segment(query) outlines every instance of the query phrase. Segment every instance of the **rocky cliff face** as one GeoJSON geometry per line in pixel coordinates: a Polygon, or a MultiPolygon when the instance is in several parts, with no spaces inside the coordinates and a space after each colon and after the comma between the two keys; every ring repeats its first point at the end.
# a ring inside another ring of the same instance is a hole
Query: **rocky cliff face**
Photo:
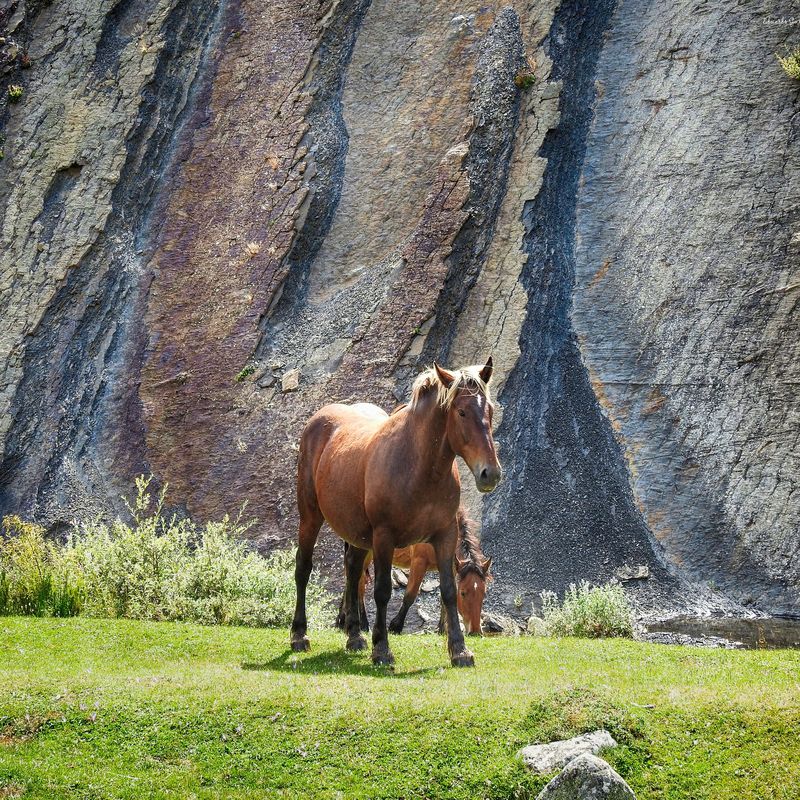
{"type": "Polygon", "coordinates": [[[295,446],[306,417],[326,401],[357,399],[393,406],[424,362],[473,363],[494,352],[501,416],[497,436],[508,479],[486,500],[466,486],[467,500],[482,517],[485,549],[495,557],[499,604],[579,579],[604,580],[624,566],[647,566],[651,577],[638,585],[641,602],[690,606],[704,596],[781,611],[799,611],[798,393],[798,89],[774,60],[796,27],[798,12],[789,0],[730,8],[699,2],[469,2],[354,0],[261,3],[248,0],[1,0],[4,158],[0,162],[0,510],[38,518],[58,531],[78,513],[112,512],[138,472],[168,483],[175,507],[204,519],[249,503],[264,548],[293,540],[295,446]],[[9,102],[9,85],[24,88],[19,102],[9,102]]]}

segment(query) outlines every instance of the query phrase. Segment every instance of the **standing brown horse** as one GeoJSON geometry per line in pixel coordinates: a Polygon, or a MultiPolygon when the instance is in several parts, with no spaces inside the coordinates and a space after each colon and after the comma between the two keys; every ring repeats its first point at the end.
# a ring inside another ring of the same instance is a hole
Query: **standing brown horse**
{"type": "MultiPolygon", "coordinates": [[[[484,557],[478,538],[473,531],[474,523],[461,507],[457,515],[458,535],[456,547],[456,573],[457,607],[468,635],[481,635],[481,614],[488,583],[492,580],[490,573],[491,558],[484,557]]],[[[401,567],[409,570],[408,580],[401,607],[388,626],[390,633],[402,633],[407,613],[417,598],[426,573],[438,570],[435,551],[429,543],[422,543],[395,550],[392,562],[394,566],[401,567]]],[[[362,632],[369,629],[364,599],[368,577],[368,565],[371,560],[367,555],[363,574],[359,584],[359,613],[362,632]]],[[[343,595],[336,623],[337,627],[345,629],[345,595],[343,595]]],[[[443,607],[439,625],[439,633],[445,632],[443,607]]],[[[349,545],[345,544],[345,553],[349,545]]]]}
{"type": "Polygon", "coordinates": [[[434,548],[440,575],[441,598],[447,615],[448,648],[453,666],[473,666],[473,655],[466,647],[458,620],[454,567],[460,483],[455,457],[460,455],[471,470],[479,490],[490,493],[502,477],[491,432],[493,409],[487,386],[492,374],[491,357],[484,366],[450,371],[436,365],[416,378],[409,405],[390,416],[373,404],[328,405],[311,417],[301,437],[298,473],[299,542],[295,573],[297,600],[291,631],[291,646],[294,651],[307,650],[306,588],[312,567],[313,550],[324,519],[349,545],[346,556],[346,625],[348,650],[360,650],[367,647],[359,623],[358,587],[367,553],[372,552],[375,575],[376,620],[372,635],[374,664],[391,664],[394,660],[388,645],[386,611],[391,592],[391,567],[394,550],[427,541],[434,548]]]}

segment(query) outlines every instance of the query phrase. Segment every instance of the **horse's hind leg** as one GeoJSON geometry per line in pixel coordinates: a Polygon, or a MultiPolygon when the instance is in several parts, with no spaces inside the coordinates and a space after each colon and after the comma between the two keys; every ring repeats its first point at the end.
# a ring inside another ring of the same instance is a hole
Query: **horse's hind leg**
{"type": "MultiPolygon", "coordinates": [[[[334,625],[341,630],[345,630],[346,587],[341,596],[339,611],[334,625]]],[[[347,542],[344,542],[344,547],[345,577],[346,575],[346,564],[347,554],[349,546],[347,542]]]]}
{"type": "Polygon", "coordinates": [[[417,598],[425,575],[427,564],[427,559],[414,558],[411,563],[411,567],[408,581],[401,606],[396,615],[389,625],[389,631],[398,634],[402,632],[406,616],[409,610],[417,598]]]}
{"type": "Polygon", "coordinates": [[[360,589],[363,585],[364,562],[368,551],[349,544],[345,556],[346,578],[345,601],[345,627],[347,634],[346,649],[355,651],[362,650],[366,647],[366,641],[361,634],[360,608],[362,599],[360,589]]]}
{"type": "Polygon", "coordinates": [[[360,627],[362,632],[368,632],[370,629],[369,620],[366,608],[365,601],[366,586],[368,579],[368,570],[371,559],[368,553],[365,560],[361,578],[359,584],[359,607],[360,627]]]}
{"type": "Polygon", "coordinates": [[[324,518],[318,506],[313,486],[313,477],[304,474],[302,459],[298,480],[298,507],[300,515],[299,535],[295,569],[296,599],[296,607],[291,629],[290,641],[292,650],[299,652],[308,650],[310,646],[307,634],[306,599],[306,589],[313,565],[312,561],[315,544],[324,518]]]}
{"type": "MultiPolygon", "coordinates": [[[[366,559],[363,570],[362,576],[359,582],[359,606],[360,628],[362,632],[369,632],[369,620],[364,600],[369,559],[366,559]]],[[[346,601],[347,593],[345,588],[342,595],[338,614],[336,619],[335,626],[341,630],[346,630],[346,601]]],[[[346,566],[347,553],[350,545],[345,542],[344,547],[345,564],[346,566]]]]}
{"type": "Polygon", "coordinates": [[[374,664],[390,665],[394,663],[394,658],[389,648],[386,620],[387,606],[392,593],[391,574],[392,560],[394,552],[393,539],[385,533],[381,535],[378,531],[374,531],[373,537],[374,589],[374,595],[376,606],[376,619],[373,629],[372,640],[373,644],[372,659],[374,664]]]}

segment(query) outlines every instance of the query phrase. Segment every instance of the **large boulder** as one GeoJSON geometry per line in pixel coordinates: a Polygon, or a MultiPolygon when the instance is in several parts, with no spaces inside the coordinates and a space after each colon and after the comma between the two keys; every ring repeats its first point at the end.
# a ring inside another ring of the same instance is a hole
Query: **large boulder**
{"type": "Polygon", "coordinates": [[[605,761],[589,753],[579,756],[571,761],[564,770],[549,783],[537,797],[537,800],[636,800],[633,791],[623,778],[605,761]]]}
{"type": "Polygon", "coordinates": [[[580,755],[598,753],[601,749],[613,747],[617,744],[608,731],[601,729],[568,739],[544,744],[530,745],[520,750],[519,755],[528,768],[541,774],[549,773],[564,766],[580,755]]]}

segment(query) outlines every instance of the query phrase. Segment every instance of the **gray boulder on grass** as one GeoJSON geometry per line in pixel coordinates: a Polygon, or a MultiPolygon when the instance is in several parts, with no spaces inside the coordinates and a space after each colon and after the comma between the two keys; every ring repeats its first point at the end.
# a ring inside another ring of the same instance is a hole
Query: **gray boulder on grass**
{"type": "Polygon", "coordinates": [[[535,800],[635,800],[635,795],[624,779],[605,761],[589,753],[585,753],[570,761],[562,772],[547,784],[535,800]]]}
{"type": "Polygon", "coordinates": [[[603,748],[615,747],[617,743],[607,731],[601,729],[593,732],[580,735],[568,740],[557,741],[546,744],[530,745],[520,750],[519,755],[528,768],[540,774],[552,772],[564,766],[573,759],[584,753],[596,754],[603,748]]]}

